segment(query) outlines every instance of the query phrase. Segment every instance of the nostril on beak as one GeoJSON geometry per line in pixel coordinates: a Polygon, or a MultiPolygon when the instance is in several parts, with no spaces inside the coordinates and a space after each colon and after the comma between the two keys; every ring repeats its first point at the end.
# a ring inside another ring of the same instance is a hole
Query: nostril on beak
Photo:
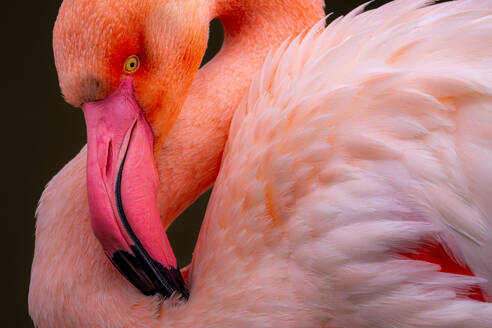
{"type": "Polygon", "coordinates": [[[113,165],[113,156],[112,141],[110,140],[108,145],[107,152],[106,171],[106,178],[109,179],[110,179],[113,171],[112,167],[113,165]]]}

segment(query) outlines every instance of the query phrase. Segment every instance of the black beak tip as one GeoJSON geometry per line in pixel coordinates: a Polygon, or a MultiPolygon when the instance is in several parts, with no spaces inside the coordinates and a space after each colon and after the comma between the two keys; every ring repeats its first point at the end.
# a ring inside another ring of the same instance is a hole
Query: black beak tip
{"type": "Polygon", "coordinates": [[[179,293],[181,297],[186,300],[189,298],[189,292],[178,268],[165,268],[162,264],[150,258],[151,264],[141,260],[133,254],[120,250],[113,253],[109,258],[113,264],[123,276],[145,295],[150,296],[159,293],[165,298],[168,298],[175,293],[179,293]]]}
{"type": "Polygon", "coordinates": [[[175,286],[176,290],[181,294],[183,298],[187,300],[189,297],[189,292],[179,269],[177,268],[173,268],[169,269],[165,269],[163,270],[168,270],[163,275],[167,276],[169,281],[173,282],[173,286],[175,286]]]}

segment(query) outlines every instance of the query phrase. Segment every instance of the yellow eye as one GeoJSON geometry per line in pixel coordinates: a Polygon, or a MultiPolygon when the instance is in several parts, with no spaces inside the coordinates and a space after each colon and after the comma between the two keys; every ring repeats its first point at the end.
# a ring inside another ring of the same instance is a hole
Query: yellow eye
{"type": "Polygon", "coordinates": [[[138,57],[139,56],[133,55],[126,59],[124,66],[124,72],[128,74],[132,74],[136,72],[139,68],[140,65],[140,61],[138,57]]]}

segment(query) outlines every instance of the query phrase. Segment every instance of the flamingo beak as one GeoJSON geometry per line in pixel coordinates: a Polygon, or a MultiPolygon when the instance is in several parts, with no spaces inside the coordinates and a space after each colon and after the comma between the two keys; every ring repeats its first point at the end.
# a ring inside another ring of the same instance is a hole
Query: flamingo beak
{"type": "Polygon", "coordinates": [[[174,293],[180,293],[182,297],[188,298],[188,291],[178,268],[175,257],[161,223],[157,206],[158,176],[153,156],[154,136],[142,110],[136,101],[132,78],[126,78],[115,92],[103,100],[86,103],[82,105],[87,127],[88,148],[87,167],[87,187],[92,229],[110,260],[120,272],[145,295],[152,295],[159,293],[165,297],[169,297],[174,293]]]}

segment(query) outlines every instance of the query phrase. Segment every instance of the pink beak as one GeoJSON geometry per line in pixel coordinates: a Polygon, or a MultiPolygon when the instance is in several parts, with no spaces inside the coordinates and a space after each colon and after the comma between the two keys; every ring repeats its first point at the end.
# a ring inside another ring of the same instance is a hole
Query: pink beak
{"type": "Polygon", "coordinates": [[[88,144],[87,173],[87,186],[92,228],[108,257],[123,275],[146,295],[161,294],[166,298],[178,291],[183,297],[188,297],[188,292],[180,273],[175,258],[159,217],[156,198],[159,180],[153,157],[153,133],[143,113],[135,98],[132,78],[126,78],[115,92],[102,101],[86,103],[82,106],[86,120],[88,144]]]}

